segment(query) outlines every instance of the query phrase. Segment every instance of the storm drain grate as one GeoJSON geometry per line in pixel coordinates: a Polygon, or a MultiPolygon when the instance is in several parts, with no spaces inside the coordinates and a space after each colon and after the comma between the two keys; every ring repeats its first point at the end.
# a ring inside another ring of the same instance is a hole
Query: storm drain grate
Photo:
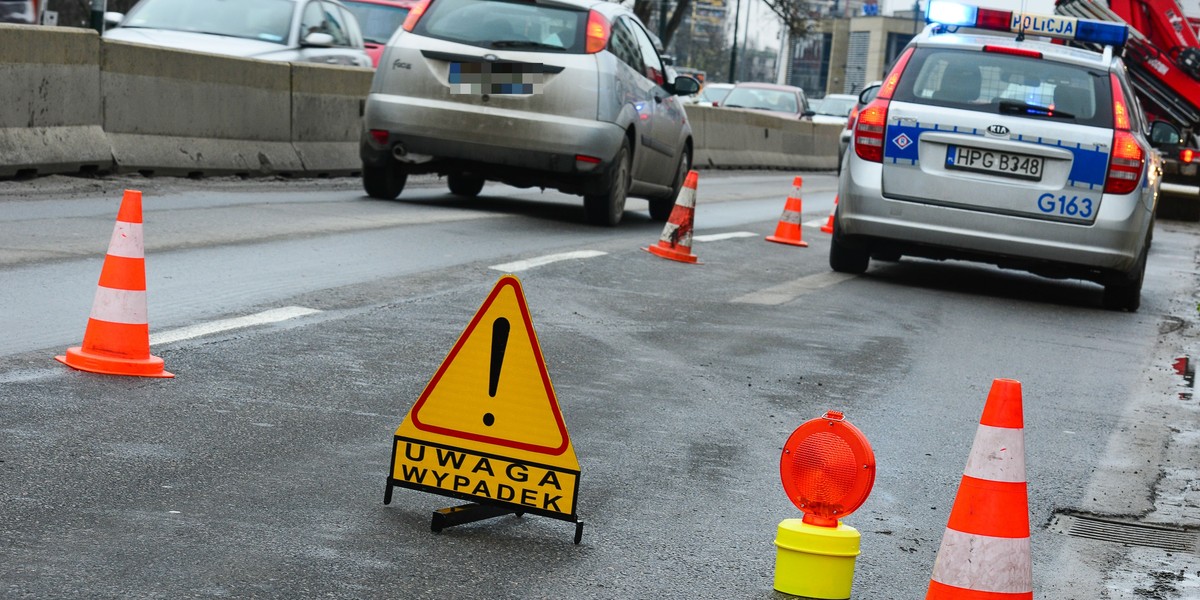
{"type": "Polygon", "coordinates": [[[1051,529],[1071,536],[1129,545],[1159,548],[1172,551],[1198,554],[1199,540],[1196,532],[1161,526],[1122,522],[1086,516],[1059,514],[1051,525],[1051,529]]]}

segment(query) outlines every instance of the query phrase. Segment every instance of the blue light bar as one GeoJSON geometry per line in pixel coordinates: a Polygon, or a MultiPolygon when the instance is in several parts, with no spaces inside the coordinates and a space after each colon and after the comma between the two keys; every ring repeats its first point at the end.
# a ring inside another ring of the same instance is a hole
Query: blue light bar
{"type": "Polygon", "coordinates": [[[1122,24],[1101,22],[1081,19],[1078,23],[1078,28],[1075,35],[1075,41],[1117,46],[1121,46],[1125,44],[1128,38],[1128,25],[1122,24]]]}
{"type": "Polygon", "coordinates": [[[974,26],[976,22],[978,7],[942,0],[931,0],[927,8],[926,19],[927,23],[936,23],[951,26],[974,26]]]}

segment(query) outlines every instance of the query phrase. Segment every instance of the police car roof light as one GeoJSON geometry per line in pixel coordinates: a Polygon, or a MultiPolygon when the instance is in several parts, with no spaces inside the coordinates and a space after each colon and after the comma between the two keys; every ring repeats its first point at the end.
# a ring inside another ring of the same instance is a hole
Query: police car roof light
{"type": "Polygon", "coordinates": [[[953,29],[960,26],[997,31],[1043,36],[1111,46],[1121,46],[1128,40],[1128,25],[1097,21],[1057,15],[1045,15],[981,8],[947,0],[930,0],[925,21],[953,29]]]}

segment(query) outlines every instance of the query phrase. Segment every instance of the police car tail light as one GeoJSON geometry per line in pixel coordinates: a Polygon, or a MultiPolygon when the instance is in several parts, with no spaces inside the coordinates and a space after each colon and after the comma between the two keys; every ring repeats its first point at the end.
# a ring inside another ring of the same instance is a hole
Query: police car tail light
{"type": "Polygon", "coordinates": [[[412,32],[417,23],[426,11],[432,0],[422,0],[411,8],[402,26],[402,29],[408,32],[412,32]]]}
{"type": "Polygon", "coordinates": [[[1114,133],[1109,165],[1104,193],[1121,194],[1131,193],[1137,187],[1144,164],[1145,154],[1143,149],[1131,132],[1129,109],[1121,84],[1115,74],[1110,74],[1110,80],[1112,95],[1114,133]]]}
{"type": "Polygon", "coordinates": [[[873,162],[882,162],[883,154],[883,141],[886,123],[889,100],[878,98],[861,110],[858,116],[855,128],[854,146],[856,155],[861,159],[873,162]]]}
{"type": "Polygon", "coordinates": [[[1083,19],[1058,15],[1046,15],[980,8],[944,0],[930,0],[925,17],[927,22],[938,24],[951,31],[958,27],[967,27],[1072,40],[1080,42],[1119,46],[1127,42],[1128,28],[1127,24],[1083,19]]]}
{"type": "Polygon", "coordinates": [[[900,56],[884,81],[875,99],[858,113],[854,128],[854,146],[856,155],[861,159],[873,162],[883,162],[883,140],[886,127],[888,107],[902,74],[914,49],[908,48],[900,56]]]}
{"type": "Polygon", "coordinates": [[[589,12],[588,21],[586,27],[586,52],[590,54],[600,52],[607,46],[611,30],[610,24],[606,18],[597,11],[593,10],[589,12]]]}

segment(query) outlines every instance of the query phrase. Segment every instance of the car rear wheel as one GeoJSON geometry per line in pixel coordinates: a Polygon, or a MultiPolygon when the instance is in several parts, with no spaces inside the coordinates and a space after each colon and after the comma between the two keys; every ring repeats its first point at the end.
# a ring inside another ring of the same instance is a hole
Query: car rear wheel
{"type": "Polygon", "coordinates": [[[667,221],[672,213],[691,166],[690,149],[685,146],[681,154],[672,190],[669,197],[649,200],[649,210],[651,219],[662,222],[667,221]]]}
{"type": "Polygon", "coordinates": [[[584,206],[586,218],[592,224],[604,226],[616,226],[622,218],[630,184],[630,154],[628,141],[624,141],[609,171],[604,192],[596,194],[588,194],[584,196],[584,206]]]}
{"type": "Polygon", "coordinates": [[[1136,312],[1140,306],[1140,302],[1148,251],[1148,247],[1144,247],[1133,271],[1119,281],[1107,283],[1104,288],[1102,303],[1105,309],[1120,311],[1136,312]]]}
{"type": "Polygon", "coordinates": [[[362,172],[362,178],[365,191],[370,197],[379,199],[392,200],[398,197],[406,184],[407,174],[395,166],[376,167],[365,165],[362,172]]]}
{"type": "Polygon", "coordinates": [[[831,241],[829,260],[830,267],[837,272],[853,274],[863,274],[869,267],[870,255],[866,248],[856,247],[847,244],[844,236],[840,231],[837,219],[835,217],[831,241]]]}
{"type": "Polygon", "coordinates": [[[447,178],[449,190],[454,195],[471,198],[478,196],[486,181],[481,177],[458,173],[460,174],[450,174],[447,178]]]}

